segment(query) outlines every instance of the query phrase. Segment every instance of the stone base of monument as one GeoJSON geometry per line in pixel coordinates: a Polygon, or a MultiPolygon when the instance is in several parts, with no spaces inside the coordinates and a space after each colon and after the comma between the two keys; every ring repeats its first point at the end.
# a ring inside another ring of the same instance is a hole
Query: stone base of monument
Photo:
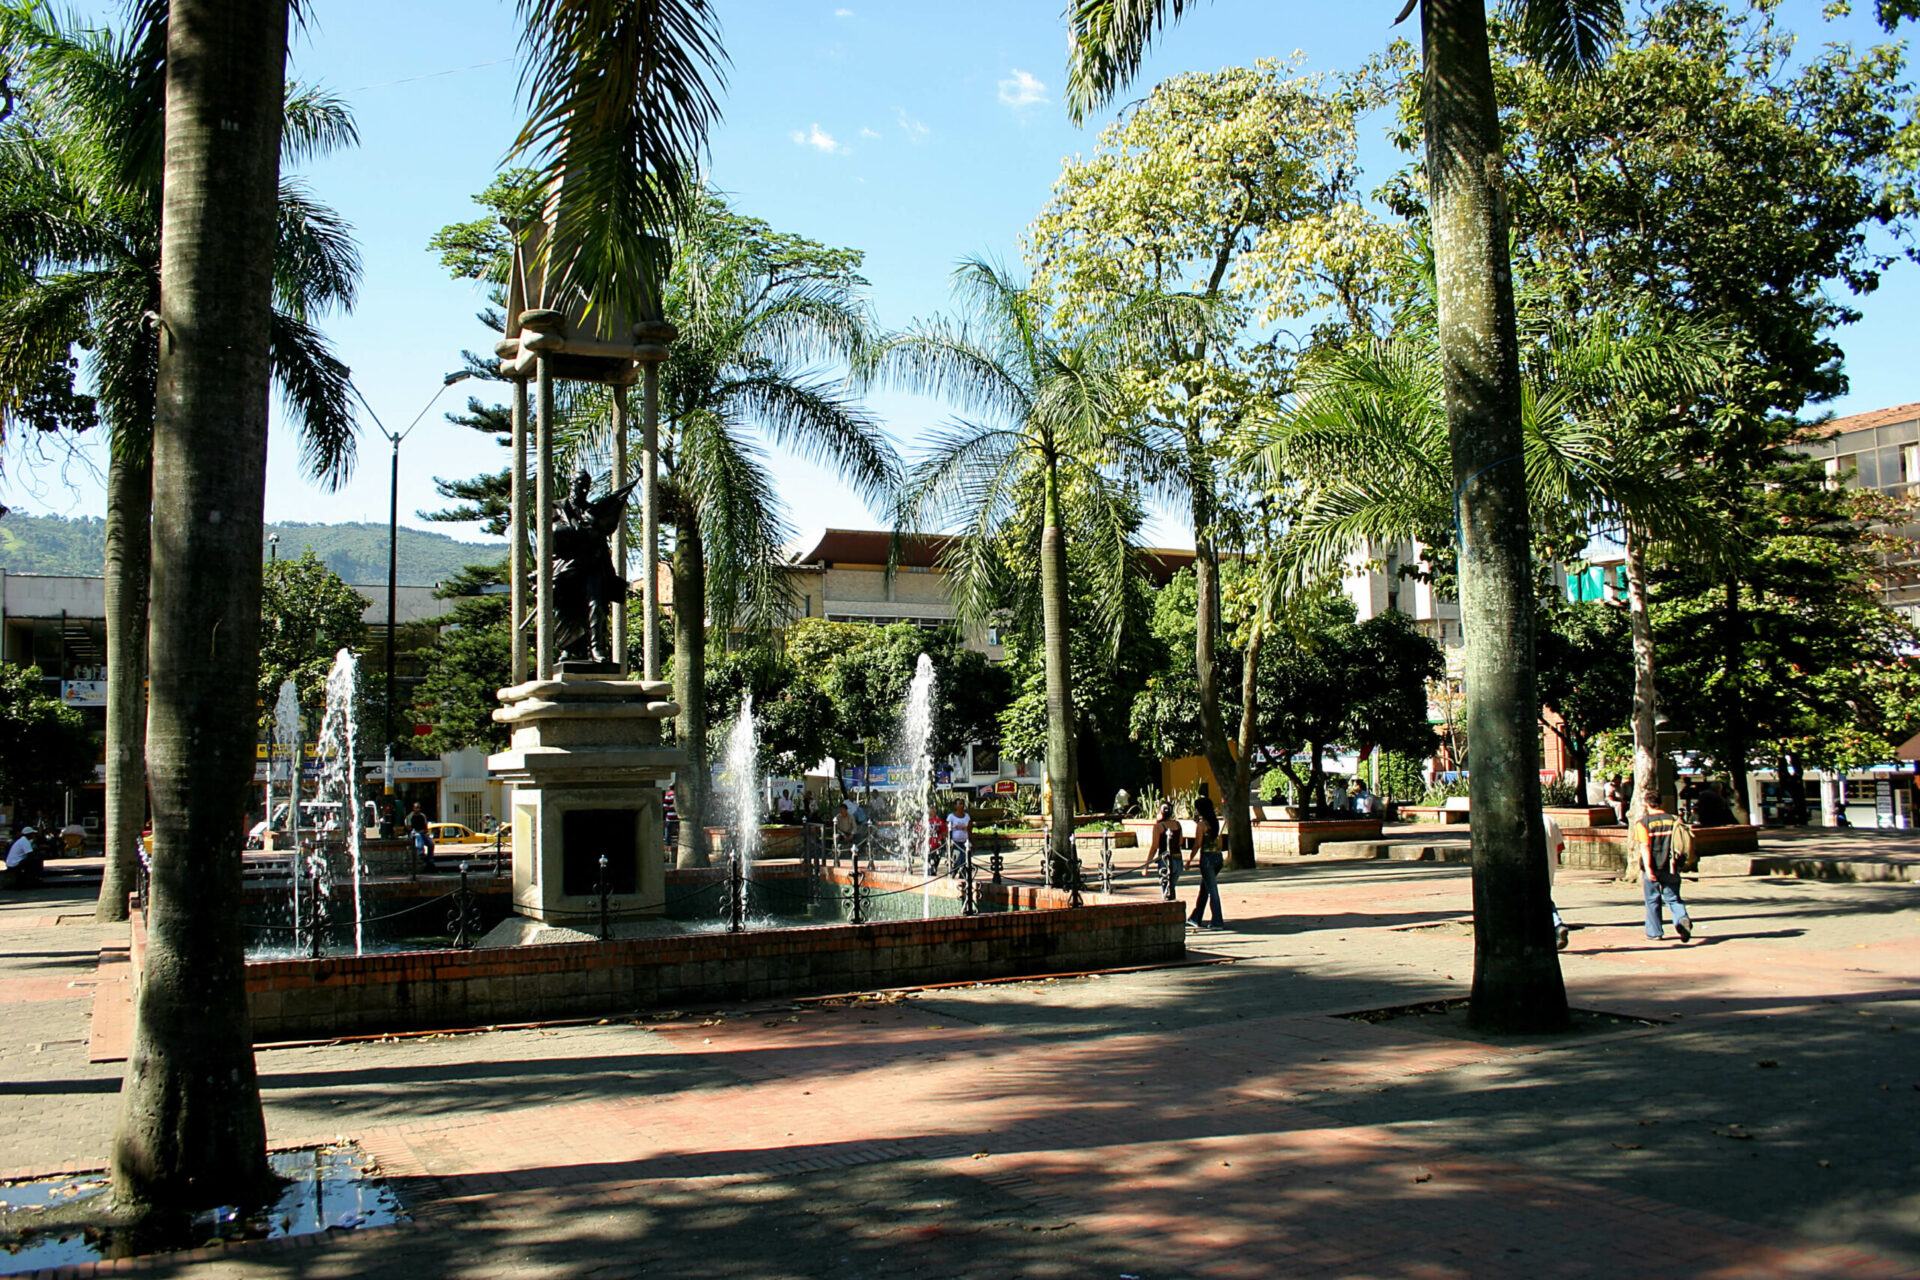
{"type": "Polygon", "coordinates": [[[662,719],[679,714],[666,683],[624,680],[611,664],[561,663],[554,679],[532,681],[498,692],[502,705],[492,716],[512,729],[510,748],[489,757],[489,774],[513,784],[513,905],[517,914],[545,926],[495,946],[579,940],[572,933],[598,938],[604,887],[609,922],[630,922],[661,915],[665,902],[663,789],[674,770],[685,763],[684,752],[661,744],[662,719]],[[540,936],[564,929],[569,936],[540,936]]]}

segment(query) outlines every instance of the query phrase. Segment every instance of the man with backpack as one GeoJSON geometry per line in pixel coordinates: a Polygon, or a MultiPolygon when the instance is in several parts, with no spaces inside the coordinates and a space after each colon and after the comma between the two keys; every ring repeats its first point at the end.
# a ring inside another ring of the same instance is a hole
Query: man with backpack
{"type": "Polygon", "coordinates": [[[1646,936],[1657,941],[1663,937],[1662,905],[1673,915],[1675,930],[1683,943],[1691,941],[1692,922],[1681,896],[1681,882],[1673,841],[1678,819],[1660,808],[1657,797],[1651,801],[1642,817],[1634,823],[1630,838],[1631,847],[1636,851],[1642,878],[1646,915],[1646,936]]]}

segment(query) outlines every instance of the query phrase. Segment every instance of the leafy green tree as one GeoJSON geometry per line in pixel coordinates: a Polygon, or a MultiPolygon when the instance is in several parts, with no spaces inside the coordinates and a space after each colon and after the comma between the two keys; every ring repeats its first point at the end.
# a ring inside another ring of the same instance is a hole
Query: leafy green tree
{"type": "Polygon", "coordinates": [[[764,641],[710,654],[704,675],[709,722],[723,724],[737,717],[743,698],[751,694],[758,727],[761,770],[769,776],[797,777],[833,753],[835,705],[820,681],[806,678],[791,655],[764,641]]]}
{"type": "Polygon", "coordinates": [[[310,713],[323,704],[326,679],[339,649],[358,650],[365,642],[364,612],[370,603],[307,550],[296,558],[271,560],[263,572],[260,612],[260,662],[258,690],[263,726],[271,723],[281,683],[293,679],[303,709],[310,713]]]}
{"type": "MultiPolygon", "coordinates": [[[[1233,466],[1233,434],[1250,410],[1287,390],[1294,349],[1285,328],[1324,315],[1309,343],[1373,331],[1384,261],[1395,255],[1400,235],[1369,214],[1357,191],[1356,119],[1382,99],[1371,78],[1292,75],[1290,66],[1263,60],[1254,67],[1172,76],[1104,131],[1094,155],[1069,161],[1048,206],[1028,231],[1036,290],[1050,299],[1062,325],[1088,324],[1149,290],[1185,292],[1210,302],[1208,325],[1193,332],[1170,330],[1135,355],[1142,428],[1151,447],[1146,481],[1180,506],[1195,536],[1199,623],[1193,634],[1202,745],[1221,787],[1233,865],[1252,867],[1254,854],[1247,808],[1253,762],[1235,757],[1221,706],[1233,693],[1220,674],[1221,560],[1248,536],[1246,477],[1233,466]]],[[[1257,664],[1257,644],[1241,654],[1257,664]]]]}
{"type": "MultiPolygon", "coordinates": [[[[0,285],[0,405],[37,386],[44,366],[82,351],[110,437],[105,558],[108,665],[111,672],[142,672],[147,664],[152,435],[159,350],[149,318],[161,314],[162,133],[160,120],[166,5],[149,4],[141,22],[120,33],[82,27],[40,5],[0,4],[0,55],[22,71],[17,110],[0,133],[0,254],[18,263],[19,271],[0,285]]],[[[266,320],[269,368],[302,435],[303,466],[330,487],[345,481],[355,456],[347,372],[313,322],[326,310],[353,302],[359,265],[346,225],[291,178],[279,180],[272,269],[274,305],[266,320]]],[[[123,919],[134,874],[132,847],[147,814],[146,712],[140,679],[111,681],[107,709],[107,869],[96,911],[102,919],[123,919]]],[[[295,160],[352,144],[357,138],[345,104],[321,91],[286,86],[282,143],[295,160]]]]}
{"type": "Polygon", "coordinates": [[[1128,464],[1142,462],[1145,445],[1135,428],[1138,402],[1126,375],[1148,338],[1195,319],[1193,301],[1148,294],[1079,328],[1056,330],[1037,294],[983,260],[967,260],[955,271],[955,288],[969,319],[925,323],[878,346],[865,367],[866,377],[945,397],[962,413],[940,428],[906,480],[895,525],[903,532],[957,532],[945,561],[957,614],[965,622],[983,622],[1003,611],[1040,618],[1048,732],[1046,759],[1051,791],[1049,854],[1055,878],[1068,875],[1076,857],[1072,838],[1078,768],[1071,635],[1088,621],[1117,637],[1125,580],[1134,570],[1138,494],[1118,477],[1128,464]],[[1072,612],[1069,527],[1099,613],[1077,623],[1072,612]]]}
{"type": "Polygon", "coordinates": [[[419,654],[425,673],[415,690],[414,710],[433,730],[416,744],[424,751],[438,753],[473,747],[492,752],[506,749],[511,735],[508,726],[493,721],[491,713],[499,707],[497,691],[511,683],[511,623],[509,599],[503,591],[507,570],[504,564],[470,567],[435,590],[437,598],[453,601],[450,612],[439,620],[437,635],[419,654]]]}
{"type": "Polygon", "coordinates": [[[1634,666],[1630,624],[1626,609],[1597,602],[1574,603],[1557,600],[1541,609],[1536,644],[1542,702],[1560,717],[1561,723],[1548,725],[1565,746],[1578,771],[1577,790],[1583,804],[1595,735],[1624,725],[1634,697],[1634,666]]]}
{"type": "MultiPolygon", "coordinates": [[[[1765,709],[1746,706],[1741,599],[1771,533],[1770,507],[1780,485],[1818,483],[1792,471],[1789,455],[1804,407],[1840,395],[1847,386],[1835,330],[1859,316],[1849,296],[1871,292],[1899,253],[1913,254],[1903,218],[1914,202],[1915,182],[1908,156],[1913,120],[1903,50],[1835,44],[1804,57],[1769,6],[1735,9],[1707,0],[1675,0],[1637,14],[1614,57],[1578,86],[1559,84],[1512,58],[1503,70],[1502,97],[1510,106],[1514,208],[1525,275],[1576,315],[1630,307],[1658,316],[1682,316],[1726,334],[1738,356],[1732,376],[1644,414],[1688,463],[1687,478],[1718,517],[1721,536],[1713,560],[1725,606],[1717,636],[1693,635],[1718,653],[1730,727],[1763,718],[1765,709]]],[[[1655,689],[1644,668],[1637,720],[1636,796],[1650,794],[1655,689]]],[[[1630,593],[1639,624],[1648,562],[1661,552],[1629,536],[1630,593]]],[[[1745,813],[1748,748],[1725,742],[1737,809],[1745,813]]],[[[1637,637],[1636,652],[1652,653],[1651,634],[1637,637]]]]}
{"type": "MultiPolygon", "coordinates": [[[[1476,962],[1471,1015],[1476,1026],[1512,1030],[1555,1030],[1567,1024],[1567,1006],[1548,924],[1545,852],[1539,810],[1529,524],[1525,483],[1513,463],[1522,456],[1522,400],[1509,253],[1507,195],[1500,171],[1501,135],[1483,0],[1417,0],[1423,44],[1422,113],[1437,270],[1439,337],[1459,515],[1462,617],[1468,640],[1469,733],[1484,747],[1484,764],[1473,771],[1476,962]]],[[[1067,104],[1075,119],[1111,98],[1137,75],[1151,41],[1186,9],[1187,0],[1071,0],[1067,104]]],[[[1552,73],[1585,71],[1600,61],[1621,21],[1619,0],[1518,0],[1513,9],[1524,43],[1552,73]]]]}
{"type": "Polygon", "coordinates": [[[0,795],[10,799],[19,822],[29,821],[42,808],[52,813],[65,789],[78,787],[91,780],[98,749],[80,714],[47,692],[40,669],[0,662],[0,795]]]}
{"type": "Polygon", "coordinates": [[[1653,611],[1667,683],[1663,702],[1673,731],[1744,783],[1744,770],[1732,766],[1737,754],[1774,760],[1783,781],[1798,782],[1808,762],[1842,770],[1884,760],[1920,726],[1920,673],[1912,664],[1920,633],[1881,603],[1874,576],[1876,540],[1865,536],[1867,518],[1884,513],[1879,495],[1850,490],[1800,492],[1788,484],[1766,496],[1772,529],[1756,539],[1738,563],[1736,596],[1709,568],[1676,558],[1653,572],[1653,611]],[[1727,670],[1725,637],[1737,627],[1739,667],[1727,670]]]}

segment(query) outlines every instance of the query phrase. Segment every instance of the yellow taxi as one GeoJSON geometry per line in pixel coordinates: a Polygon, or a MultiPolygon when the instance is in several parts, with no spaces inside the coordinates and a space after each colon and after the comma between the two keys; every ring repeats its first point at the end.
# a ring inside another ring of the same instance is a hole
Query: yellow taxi
{"type": "Polygon", "coordinates": [[[435,846],[492,846],[494,841],[492,836],[480,834],[461,824],[444,822],[429,823],[429,832],[435,846]]]}

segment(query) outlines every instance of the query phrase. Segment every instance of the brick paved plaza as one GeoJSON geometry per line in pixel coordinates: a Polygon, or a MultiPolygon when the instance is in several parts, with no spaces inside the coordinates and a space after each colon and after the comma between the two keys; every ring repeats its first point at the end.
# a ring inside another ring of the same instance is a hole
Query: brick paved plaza
{"type": "MultiPolygon", "coordinates": [[[[1920,885],[1703,877],[1686,886],[1701,929],[1691,946],[1643,938],[1638,886],[1562,872],[1556,895],[1577,929],[1562,964],[1575,1007],[1612,1014],[1552,1043],[1476,1040],[1453,1012],[1369,1022],[1329,1015],[1464,996],[1472,966],[1467,869],[1445,864],[1305,861],[1226,877],[1229,931],[1195,934],[1189,965],[1138,972],[1006,983],[868,999],[685,1010],[629,1021],[262,1050],[258,1062],[275,1146],[350,1137],[376,1156],[412,1207],[413,1225],[117,1265],[204,1277],[653,1276],[1771,1276],[1920,1274],[1920,885]]],[[[0,897],[0,1161],[10,1176],[100,1167],[112,1128],[121,1063],[99,1062],[123,1036],[124,971],[81,897],[51,891],[0,897]]],[[[1850,855],[1875,852],[1870,834],[1849,834],[1850,855]]]]}

